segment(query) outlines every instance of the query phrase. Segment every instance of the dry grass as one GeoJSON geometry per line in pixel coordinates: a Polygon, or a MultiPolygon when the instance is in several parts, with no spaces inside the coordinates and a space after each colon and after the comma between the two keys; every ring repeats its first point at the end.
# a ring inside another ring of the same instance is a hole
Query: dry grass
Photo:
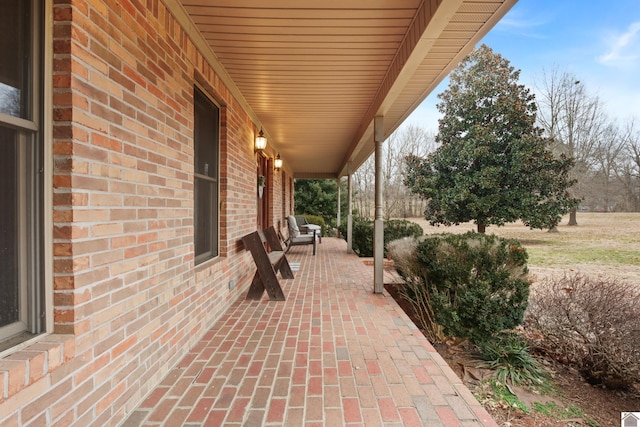
{"type": "MultiPolygon", "coordinates": [[[[579,226],[567,226],[568,219],[564,218],[556,234],[541,230],[531,230],[520,223],[509,224],[502,227],[492,226],[487,228],[487,233],[491,233],[507,238],[518,239],[525,247],[529,255],[529,268],[534,278],[561,276],[566,272],[578,272],[589,276],[598,275],[613,277],[634,284],[640,283],[640,213],[579,213],[577,218],[579,226]]],[[[432,227],[424,218],[411,218],[410,220],[420,224],[427,234],[440,233],[461,233],[476,229],[474,223],[466,223],[450,227],[432,227]]]]}

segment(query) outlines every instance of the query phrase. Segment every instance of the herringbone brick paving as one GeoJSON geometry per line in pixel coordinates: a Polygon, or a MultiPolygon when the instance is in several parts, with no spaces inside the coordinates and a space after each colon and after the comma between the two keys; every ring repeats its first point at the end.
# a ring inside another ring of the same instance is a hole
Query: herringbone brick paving
{"type": "Polygon", "coordinates": [[[294,247],[288,254],[289,261],[301,264],[293,280],[281,280],[286,299],[282,302],[269,301],[266,296],[260,301],[238,300],[130,416],[123,426],[306,426],[497,426],[487,413],[390,296],[373,294],[373,268],[354,255],[346,254],[346,241],[325,237],[315,257],[307,246],[294,247]]]}

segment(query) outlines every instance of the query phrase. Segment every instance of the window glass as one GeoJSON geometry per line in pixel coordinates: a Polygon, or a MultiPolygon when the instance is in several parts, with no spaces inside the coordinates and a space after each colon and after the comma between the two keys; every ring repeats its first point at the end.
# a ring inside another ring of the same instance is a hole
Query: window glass
{"type": "Polygon", "coordinates": [[[212,221],[210,220],[213,216],[212,195],[213,197],[213,182],[200,179],[195,180],[195,197],[197,209],[195,211],[195,222],[197,231],[195,237],[195,246],[196,254],[203,254],[212,251],[214,243],[212,240],[212,221]]]}
{"type": "Polygon", "coordinates": [[[217,156],[218,126],[219,120],[217,107],[201,93],[196,97],[195,130],[195,138],[196,142],[195,147],[196,173],[202,175],[214,178],[217,177],[217,156]]]}
{"type": "Polygon", "coordinates": [[[0,258],[0,351],[5,350],[44,330],[43,281],[43,259],[44,243],[42,238],[43,222],[43,151],[42,134],[33,130],[42,128],[42,123],[38,122],[42,108],[42,92],[35,93],[32,88],[42,88],[41,54],[36,47],[42,35],[41,6],[43,2],[24,0],[0,0],[0,154],[0,258]]]}
{"type": "Polygon", "coordinates": [[[17,210],[19,193],[17,171],[18,162],[17,149],[17,132],[11,129],[0,127],[0,149],[2,153],[0,157],[0,207],[0,256],[0,313],[0,328],[18,322],[20,318],[20,304],[18,281],[18,246],[19,236],[18,232],[19,228],[17,210]]]}
{"type": "Polygon", "coordinates": [[[20,0],[0,0],[0,112],[9,115],[26,119],[31,119],[31,114],[29,102],[30,94],[31,63],[32,59],[31,24],[30,1],[20,0]]]}
{"type": "Polygon", "coordinates": [[[194,166],[195,171],[194,178],[194,215],[195,249],[196,263],[218,256],[218,184],[219,120],[220,112],[218,107],[196,87],[194,98],[194,166]]]}

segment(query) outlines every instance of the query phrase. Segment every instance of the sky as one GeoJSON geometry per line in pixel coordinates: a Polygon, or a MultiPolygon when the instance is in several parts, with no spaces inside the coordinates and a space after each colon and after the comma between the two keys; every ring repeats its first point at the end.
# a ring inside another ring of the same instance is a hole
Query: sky
{"type": "MultiPolygon", "coordinates": [[[[599,97],[611,118],[622,121],[635,117],[640,119],[640,0],[519,0],[503,18],[480,42],[486,44],[509,61],[517,69],[521,70],[520,81],[535,93],[536,80],[540,84],[544,72],[558,71],[571,73],[584,84],[587,93],[599,97]]],[[[437,133],[439,114],[436,108],[437,96],[449,86],[446,78],[414,112],[406,122],[437,133]]]]}

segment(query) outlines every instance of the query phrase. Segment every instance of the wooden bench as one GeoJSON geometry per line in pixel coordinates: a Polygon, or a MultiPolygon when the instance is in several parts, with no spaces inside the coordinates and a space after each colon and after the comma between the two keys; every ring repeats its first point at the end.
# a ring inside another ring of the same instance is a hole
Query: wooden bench
{"type": "Polygon", "coordinates": [[[285,297],[277,277],[279,271],[283,279],[293,279],[294,276],[274,227],[272,226],[262,231],[255,231],[243,237],[242,239],[245,249],[250,251],[256,265],[257,269],[247,295],[246,299],[260,300],[265,289],[271,300],[284,301],[285,297]]]}

